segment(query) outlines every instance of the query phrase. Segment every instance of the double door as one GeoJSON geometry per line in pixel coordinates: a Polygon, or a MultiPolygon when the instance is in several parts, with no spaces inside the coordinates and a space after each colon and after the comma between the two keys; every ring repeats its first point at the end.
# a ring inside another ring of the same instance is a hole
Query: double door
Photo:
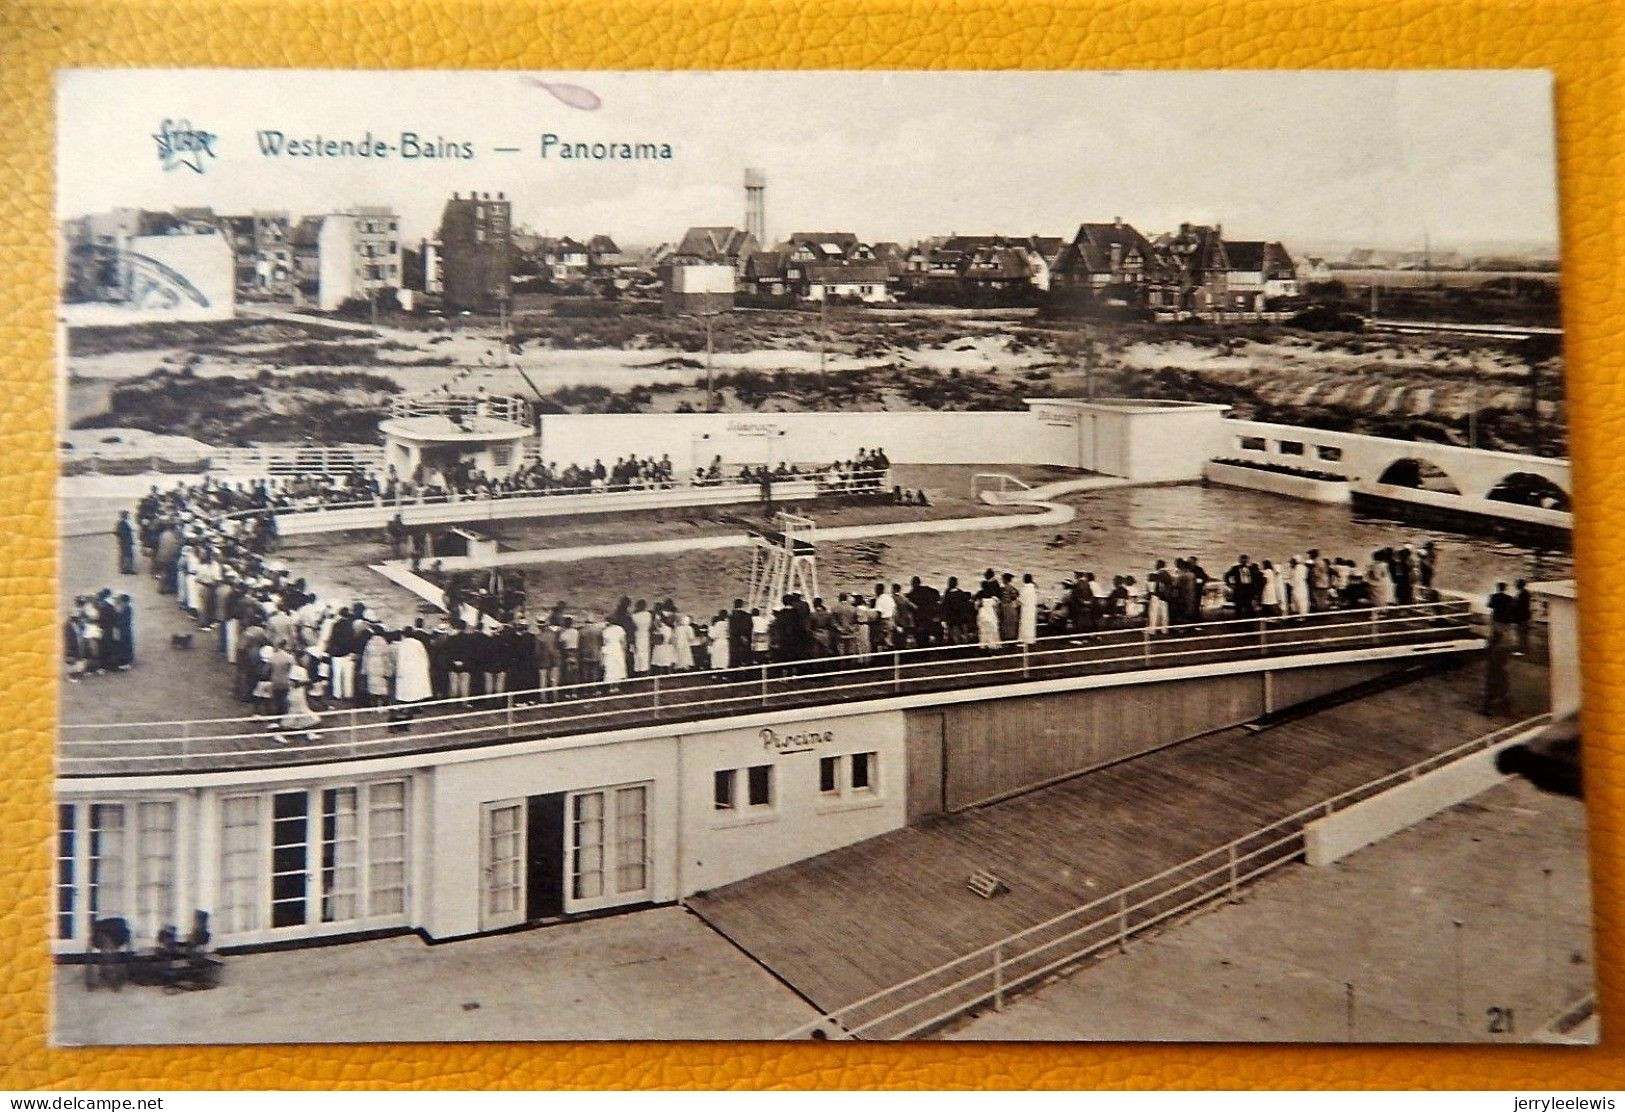
{"type": "Polygon", "coordinates": [[[649,816],[652,785],[641,783],[494,801],[481,804],[481,931],[491,931],[564,915],[647,901],[652,894],[649,816]]]}

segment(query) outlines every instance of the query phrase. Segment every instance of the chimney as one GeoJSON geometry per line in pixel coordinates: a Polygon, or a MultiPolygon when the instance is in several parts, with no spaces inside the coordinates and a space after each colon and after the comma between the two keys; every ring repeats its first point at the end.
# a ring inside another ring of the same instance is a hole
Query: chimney
{"type": "Polygon", "coordinates": [[[1114,227],[1118,228],[1122,228],[1122,218],[1119,216],[1114,216],[1113,221],[1114,227]]]}
{"type": "Polygon", "coordinates": [[[500,191],[499,191],[498,195],[498,199],[501,200],[505,199],[505,193],[500,191]]]}
{"type": "Polygon", "coordinates": [[[460,194],[454,190],[453,196],[453,200],[455,201],[460,199],[460,194]]]}

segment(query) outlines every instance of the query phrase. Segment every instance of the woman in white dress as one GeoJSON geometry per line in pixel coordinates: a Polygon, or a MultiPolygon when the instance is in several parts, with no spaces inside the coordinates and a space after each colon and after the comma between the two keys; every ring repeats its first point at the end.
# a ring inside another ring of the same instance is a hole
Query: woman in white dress
{"type": "Polygon", "coordinates": [[[602,658],[603,682],[617,688],[627,677],[627,644],[625,631],[619,624],[611,623],[604,627],[602,638],[602,658]]]}
{"type": "Polygon", "coordinates": [[[1373,553],[1372,561],[1366,569],[1366,577],[1373,606],[1379,608],[1392,606],[1394,601],[1394,587],[1389,568],[1387,549],[1373,553]]]}
{"type": "Polygon", "coordinates": [[[1281,615],[1282,599],[1280,576],[1271,561],[1265,560],[1261,564],[1262,582],[1260,605],[1262,614],[1267,617],[1276,617],[1281,615]]]}
{"type": "Polygon", "coordinates": [[[308,704],[307,689],[310,679],[309,671],[301,664],[295,664],[290,669],[286,714],[272,726],[273,736],[277,742],[285,744],[292,740],[284,731],[301,731],[301,740],[313,742],[316,736],[309,731],[322,721],[312,710],[308,704]]]}
{"type": "Polygon", "coordinates": [[[1293,556],[1289,567],[1291,608],[1293,614],[1306,614],[1310,612],[1309,582],[1309,569],[1306,556],[1293,556]]]}
{"type": "Polygon", "coordinates": [[[874,636],[875,620],[878,616],[875,612],[875,608],[869,605],[869,600],[861,595],[854,595],[852,599],[852,607],[856,614],[854,619],[858,627],[858,650],[857,655],[859,660],[868,660],[870,653],[874,652],[875,641],[874,636]]]}
{"type": "Polygon", "coordinates": [[[637,675],[647,674],[651,668],[653,618],[644,600],[637,600],[632,615],[633,630],[632,653],[632,674],[637,675]]]}
{"type": "Polygon", "coordinates": [[[990,594],[980,600],[977,607],[977,626],[980,645],[984,652],[992,652],[1000,646],[1000,599],[994,595],[990,594]]]}
{"type": "Polygon", "coordinates": [[[710,669],[715,670],[724,670],[731,667],[728,615],[726,611],[720,611],[710,624],[709,631],[710,655],[710,669]]]}
{"type": "Polygon", "coordinates": [[[1019,616],[1018,621],[1018,641],[1024,645],[1032,645],[1037,639],[1038,592],[1031,573],[1023,574],[1023,579],[1018,591],[1019,616]]]}
{"type": "Polygon", "coordinates": [[[668,613],[662,612],[652,628],[653,646],[650,661],[654,673],[670,673],[676,665],[675,641],[675,630],[668,613]]]}
{"type": "Polygon", "coordinates": [[[672,646],[675,658],[674,669],[678,671],[691,671],[695,667],[694,650],[695,639],[693,625],[688,615],[678,612],[674,618],[672,646]]]}
{"type": "Polygon", "coordinates": [[[428,651],[423,642],[404,630],[397,645],[395,698],[397,703],[406,705],[400,713],[401,720],[409,719],[414,714],[410,705],[432,698],[433,692],[428,651]]]}

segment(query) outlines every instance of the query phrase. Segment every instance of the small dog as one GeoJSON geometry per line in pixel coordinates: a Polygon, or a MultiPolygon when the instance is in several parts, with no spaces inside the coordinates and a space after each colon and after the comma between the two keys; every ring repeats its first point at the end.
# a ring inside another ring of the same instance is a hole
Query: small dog
{"type": "Polygon", "coordinates": [[[171,647],[180,650],[188,650],[192,649],[194,636],[191,632],[182,634],[172,634],[170,639],[171,647]]]}

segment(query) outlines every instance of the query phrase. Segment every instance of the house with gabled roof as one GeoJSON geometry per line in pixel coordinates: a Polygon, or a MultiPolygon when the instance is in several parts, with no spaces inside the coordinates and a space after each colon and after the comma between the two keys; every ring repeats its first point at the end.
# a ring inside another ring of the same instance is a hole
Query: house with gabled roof
{"type": "Polygon", "coordinates": [[[1299,296],[1299,287],[1295,262],[1283,245],[1276,241],[1247,241],[1227,240],[1224,244],[1228,265],[1226,280],[1226,305],[1233,311],[1261,311],[1278,299],[1299,296]]]}
{"type": "Polygon", "coordinates": [[[674,250],[669,261],[677,265],[725,264],[742,273],[747,258],[762,247],[753,235],[745,230],[728,226],[696,226],[688,229],[674,250]]]}

